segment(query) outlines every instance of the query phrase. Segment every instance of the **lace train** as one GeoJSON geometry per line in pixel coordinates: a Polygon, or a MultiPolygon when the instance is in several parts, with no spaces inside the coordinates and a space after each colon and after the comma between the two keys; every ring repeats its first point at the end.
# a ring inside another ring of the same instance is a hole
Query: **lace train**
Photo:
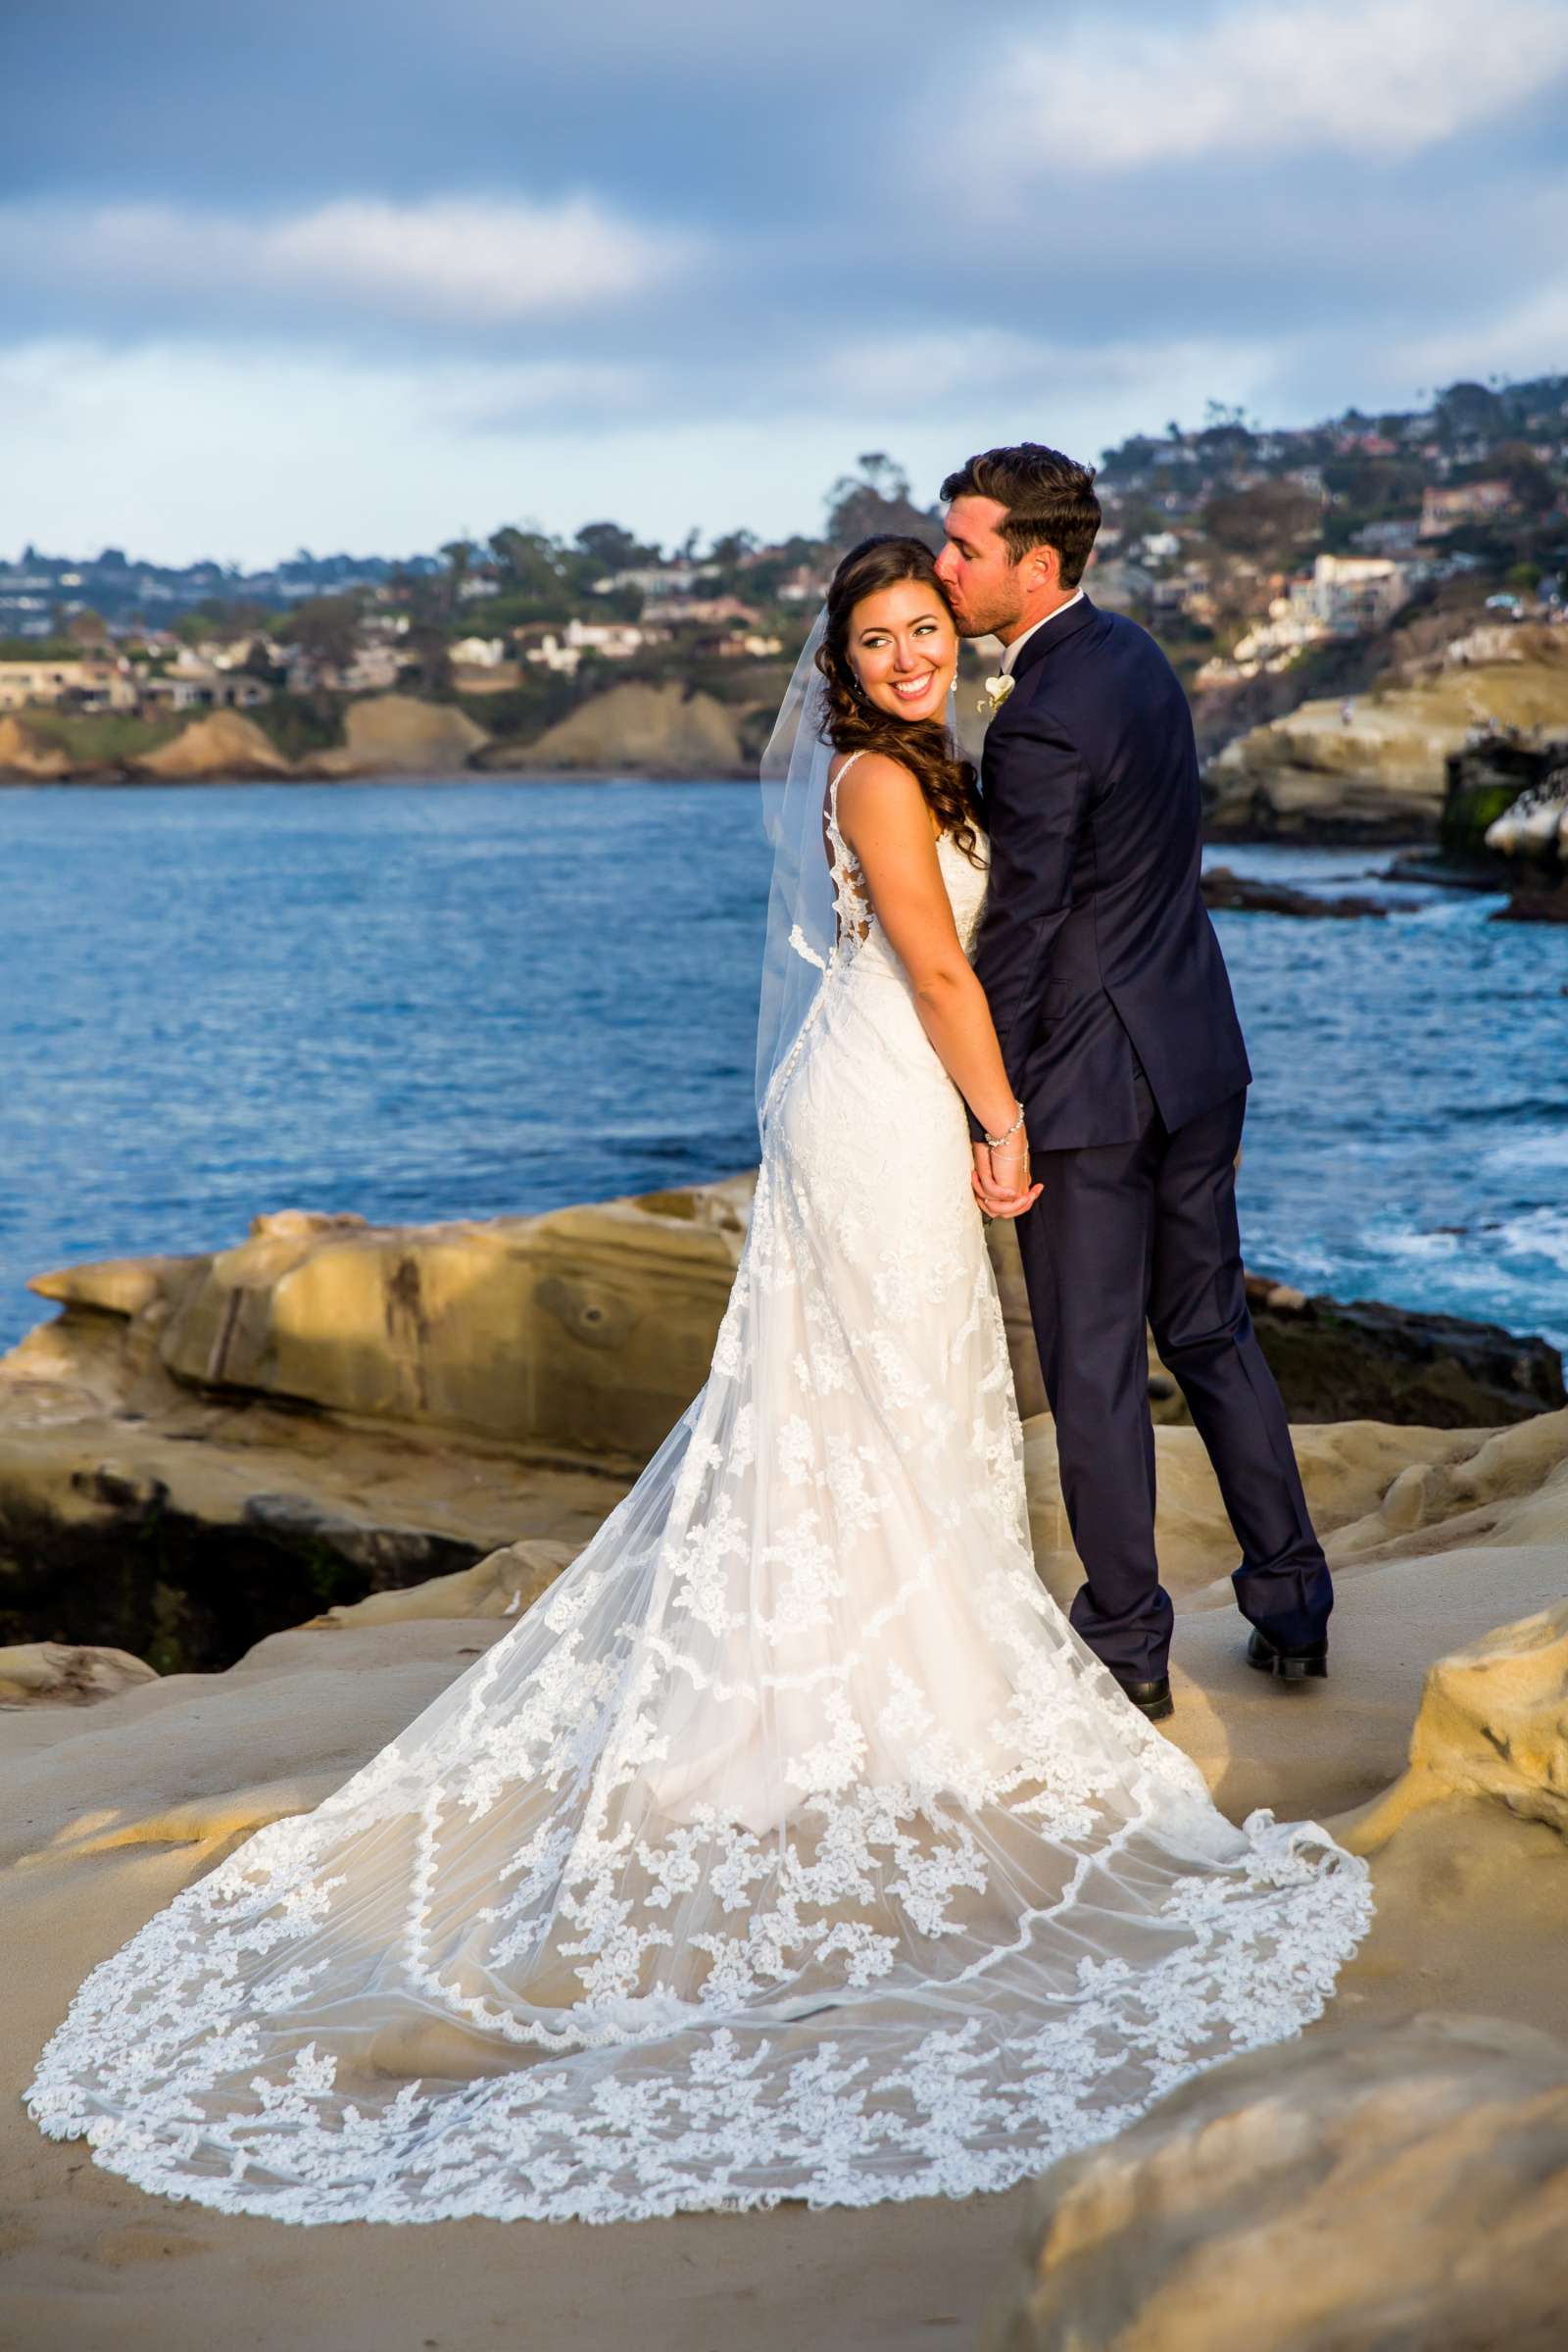
{"type": "MultiPolygon", "coordinates": [[[[1190,1762],[1129,1706],[1038,1584],[1029,1550],[1020,1437],[999,1306],[971,1196],[965,1123],[834,830],[842,939],[771,1109],[750,1234],[705,1388],[626,1498],[559,1584],[392,1743],[312,1814],[271,1824],[158,1914],[84,1982],[26,2093],[36,2121],[142,2187],[282,2220],[624,2219],[800,2198],[824,2206],[1001,2187],[1124,2124],[1187,2074],[1315,2017],[1371,1916],[1366,1871],[1313,1825],[1227,1824],[1190,1762]]],[[[971,937],[984,880],[947,841],[940,852],[962,936],[971,937]]]]}

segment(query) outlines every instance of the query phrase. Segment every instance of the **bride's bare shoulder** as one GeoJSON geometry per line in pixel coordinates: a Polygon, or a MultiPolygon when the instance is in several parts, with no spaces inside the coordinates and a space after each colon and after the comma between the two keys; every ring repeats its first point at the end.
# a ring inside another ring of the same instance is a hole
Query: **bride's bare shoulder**
{"type": "Polygon", "coordinates": [[[912,794],[921,799],[919,784],[911,769],[902,761],[883,752],[868,749],[858,753],[847,753],[836,757],[830,768],[830,779],[835,783],[842,783],[843,795],[862,799],[874,798],[881,800],[902,794],[912,794]]]}
{"type": "Polygon", "coordinates": [[[880,832],[919,828],[928,832],[935,829],[925,795],[913,771],[899,760],[883,752],[866,750],[858,757],[845,755],[832,771],[835,784],[842,782],[836,797],[840,822],[849,839],[858,827],[874,827],[880,832]]]}

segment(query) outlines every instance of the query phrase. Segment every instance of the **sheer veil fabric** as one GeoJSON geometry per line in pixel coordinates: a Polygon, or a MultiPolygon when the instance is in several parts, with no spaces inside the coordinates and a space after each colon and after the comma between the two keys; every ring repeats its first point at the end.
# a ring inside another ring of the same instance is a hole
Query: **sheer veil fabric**
{"type": "MultiPolygon", "coordinates": [[[[630,1493],[561,1581],[409,1728],[314,1811],[261,1830],[93,1970],[41,2058],[26,2098],[39,2125],[146,2189],[296,2223],[533,2217],[602,2222],[801,2199],[826,2207],[1001,2187],[1121,2127],[1196,2069],[1298,2030],[1319,2012],[1371,1916],[1366,1870],[1315,1826],[1226,1821],[1191,1763],[1128,1704],[1040,1586],[1030,1554],[1018,1422],[1000,1308],[971,1191],[966,1123],[836,823],[837,785],[809,749],[792,854],[779,909],[802,934],[759,1048],[764,1141],[752,1223],[706,1384],[630,1493]]],[[[960,938],[973,939],[985,868],[945,838],[938,852],[960,938]]]]}
{"type": "Polygon", "coordinates": [[[773,1092],[817,995],[835,938],[834,889],[824,849],[824,815],[832,752],[825,730],[826,687],[815,662],[827,629],[825,606],[809,629],[760,762],[763,830],[773,852],[758,1022],[756,1096],[760,1130],[764,1127],[773,1092]]]}

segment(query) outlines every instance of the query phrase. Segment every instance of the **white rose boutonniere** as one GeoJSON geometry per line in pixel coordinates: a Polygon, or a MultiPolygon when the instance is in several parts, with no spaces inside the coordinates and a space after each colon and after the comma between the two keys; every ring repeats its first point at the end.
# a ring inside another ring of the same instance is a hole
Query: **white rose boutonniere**
{"type": "Polygon", "coordinates": [[[988,700],[976,704],[977,710],[994,715],[1012,691],[1015,683],[1014,678],[1010,672],[1003,672],[986,678],[984,682],[988,700]]]}

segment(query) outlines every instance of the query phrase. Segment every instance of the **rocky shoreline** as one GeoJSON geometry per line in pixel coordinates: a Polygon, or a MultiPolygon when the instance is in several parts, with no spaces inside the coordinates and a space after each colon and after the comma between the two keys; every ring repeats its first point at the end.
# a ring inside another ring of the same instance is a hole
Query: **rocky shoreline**
{"type": "Polygon", "coordinates": [[[1477,629],[1446,649],[1440,658],[1382,674],[1369,689],[1340,698],[1311,700],[1236,737],[1205,765],[1205,831],[1210,840],[1395,847],[1440,841],[1456,852],[1447,762],[1478,741],[1505,735],[1542,744],[1568,739],[1568,631],[1498,625],[1477,629]]]}
{"type": "Polygon", "coordinates": [[[1238,874],[1226,866],[1208,866],[1200,876],[1203,903],[1213,911],[1254,912],[1313,919],[1387,919],[1388,906],[1380,901],[1359,895],[1329,896],[1302,891],[1290,885],[1238,874]]]}
{"type": "MultiPolygon", "coordinates": [[[[410,1228],[371,1227],[359,1217],[288,1212],[257,1218],[248,1240],[220,1253],[86,1264],[35,1279],[31,1288],[62,1310],[0,1361],[0,1642],[99,1644],[144,1658],[160,1671],[228,1665],[256,1641],[316,1613],[466,1573],[504,1548],[538,1567],[531,1545],[578,1547],[618,1498],[701,1387],[747,1229],[753,1177],[519,1218],[410,1228]]],[[[1298,1424],[1357,1420],[1445,1430],[1503,1428],[1564,1406],[1561,1358],[1545,1343],[1453,1318],[1314,1298],[1255,1275],[1249,1292],[1261,1342],[1298,1424]]],[[[1010,1228],[991,1232],[1022,1412],[1041,1415],[1046,1403],[1010,1228]]],[[[1187,1421],[1176,1385],[1152,1353],[1151,1401],[1162,1428],[1187,1421]]]]}
{"type": "Polygon", "coordinates": [[[753,713],[680,687],[626,683],[594,697],[538,738],[524,743],[494,737],[457,705],[393,692],[353,701],[343,710],[341,742],[289,758],[255,719],[227,710],[189,719],[168,739],[135,753],[109,753],[26,726],[26,713],[0,715],[0,784],[68,785],[343,781],[478,775],[591,778],[629,774],[693,781],[756,779],[746,730],[753,713]]]}
{"type": "MultiPolygon", "coordinates": [[[[827,2341],[912,2342],[932,2312],[981,2314],[988,2352],[1048,2352],[1136,2338],[1150,2352],[1553,2342],[1568,2287],[1568,2048],[1561,2039],[1561,1955],[1568,1933],[1568,1424],[1556,1357],[1499,1332],[1317,1299],[1254,1277],[1253,1311],[1295,1402],[1297,1455],[1338,1588],[1330,1682],[1286,1694],[1244,1667],[1229,1577],[1236,1551],[1202,1449],[1152,1359],[1161,1566],[1176,1608],[1173,1737],[1228,1816],[1317,1822],[1371,1869],[1375,1923],[1319,2022],[1182,2083],[1120,2134],[1004,2194],[822,2214],[695,2215],[604,2236],[600,2296],[648,2295],[648,2264],[730,2266],[767,2305],[798,2314],[803,2272],[832,2286],[827,2341]]],[[[0,1659],[2,1968],[11,1989],[14,2093],[86,1971],[257,1829],[318,1804],[468,1669],[582,1546],[696,1385],[745,1232],[750,1179],[725,1184],[488,1224],[376,1230],[354,1218],[279,1214],[229,1252],[72,1268],[35,1286],[62,1310],[0,1363],[0,1587],[11,1612],[0,1659]]],[[[242,2293],[263,2352],[311,2341],[476,2340],[511,2324],[516,2260],[553,2336],[577,2340],[584,2295],[580,2233],[511,2224],[506,2283],[497,2286],[494,2225],[441,2225],[448,2260],[429,2271],[430,2232],[291,2231],[287,2298],[276,2298],[277,2230],[188,2205],[152,2201],[37,2132],[15,2094],[0,2109],[10,2310],[19,2343],[123,2342],[211,2343],[242,2293]]],[[[1023,1348],[1015,1243],[1003,1227],[996,1242],[1024,1422],[1030,1523],[1039,1574],[1060,1601],[1079,1582],[1037,1371],[1023,1348]]]]}
{"type": "Polygon", "coordinates": [[[1531,745],[1510,736],[1490,736],[1448,758],[1442,835],[1445,854],[1465,868],[1490,875],[1491,887],[1508,891],[1508,903],[1492,916],[1494,921],[1533,923],[1568,922],[1568,736],[1531,745]]]}
{"type": "MultiPolygon", "coordinates": [[[[1568,1903],[1568,1415],[1555,1352],[1490,1328],[1318,1298],[1253,1275],[1252,1312],[1291,1401],[1301,1477],[1336,1576],[1330,1682],[1288,1695],[1244,1669],[1229,1578],[1236,1550],[1205,1457],[1165,1370],[1151,1356],[1162,1572],[1176,1608],[1174,1738],[1227,1814],[1319,1822],[1371,1871],[1375,1923],[1319,2022],[1183,2083],[1121,2133],[1004,2195],[822,2215],[690,2216],[656,2226],[663,2259],[700,2268],[718,2244],[789,2308],[794,2270],[835,2262],[858,2342],[913,2340],[878,2328],[894,2276],[941,2274],[944,2308],[981,2314],[989,2352],[1047,2352],[1137,2334],[1149,2352],[1258,2352],[1256,2276],[1267,2273],[1274,2352],[1392,2343],[1548,2342],[1568,2291],[1568,2048],[1558,2036],[1568,1903]]],[[[257,1829],[318,1804],[470,1667],[579,1552],[699,1385],[747,1229],[752,1178],[515,1219],[401,1229],[301,1211],[263,1217],[232,1250],[74,1267],[33,1284],[59,1311],[0,1362],[0,1757],[6,1780],[0,1954],[12,1999],[15,2091],[85,1971],[257,1829]]],[[[126,2270],[155,2289],[158,2341],[212,2342],[213,2311],[270,2278],[277,2246],[255,2223],[148,2199],[38,2133],[15,2095],[0,2110],[11,2304],[21,2341],[78,2343],[87,2303],[122,2337],[126,2270]]],[[[474,2341],[496,2322],[486,2225],[448,2225],[474,2252],[429,2286],[413,2231],[386,2233],[386,2269],[367,2270],[363,2232],[296,2232],[283,2328],[258,2344],[342,2339],[345,2328],[474,2341]]],[[[1031,1536],[1041,1580],[1062,1604],[1080,1581],[1027,1324],[1014,1235],[991,1229],[1024,1423],[1031,1536]]],[[[571,2336],[583,2294],[578,2237],[513,2224],[531,2297],[571,2336]]],[[[606,2232],[606,2262],[647,2267],[649,2233],[606,2232]]]]}

